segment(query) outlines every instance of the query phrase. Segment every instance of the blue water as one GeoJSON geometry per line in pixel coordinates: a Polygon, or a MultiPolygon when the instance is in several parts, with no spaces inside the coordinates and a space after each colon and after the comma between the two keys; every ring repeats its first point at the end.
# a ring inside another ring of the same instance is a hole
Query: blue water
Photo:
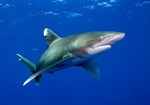
{"type": "Polygon", "coordinates": [[[0,75],[0,105],[150,105],[150,0],[0,0],[0,7],[0,55],[1,64],[0,75]],[[36,63],[41,55],[47,47],[46,41],[43,36],[43,30],[47,27],[51,29],[61,37],[65,37],[72,34],[90,31],[118,31],[125,32],[126,34],[125,38],[113,46],[112,49],[106,52],[102,55],[96,58],[96,59],[101,70],[101,80],[95,80],[85,69],[78,67],[73,67],[57,72],[54,74],[43,74],[41,79],[40,86],[37,87],[33,81],[23,87],[22,84],[32,74],[23,63],[18,61],[16,54],[17,52],[32,61],[36,63]]]}

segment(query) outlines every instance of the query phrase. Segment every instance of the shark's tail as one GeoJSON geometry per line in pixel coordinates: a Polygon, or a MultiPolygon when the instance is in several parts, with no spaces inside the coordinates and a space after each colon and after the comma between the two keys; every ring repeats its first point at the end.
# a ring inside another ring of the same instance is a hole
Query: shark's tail
{"type": "MultiPolygon", "coordinates": [[[[36,73],[36,65],[27,59],[23,57],[19,54],[15,54],[18,56],[19,60],[20,61],[21,61],[27,66],[30,71],[34,74],[36,73]]],[[[42,76],[37,76],[35,79],[36,85],[38,86],[40,81],[40,77],[42,76]]]]}

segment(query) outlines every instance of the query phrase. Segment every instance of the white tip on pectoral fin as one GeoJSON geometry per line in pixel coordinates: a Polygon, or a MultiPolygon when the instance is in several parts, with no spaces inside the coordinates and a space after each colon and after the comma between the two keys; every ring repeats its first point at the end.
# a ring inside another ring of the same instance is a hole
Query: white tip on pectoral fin
{"type": "Polygon", "coordinates": [[[47,68],[44,69],[36,73],[27,79],[23,84],[23,86],[24,86],[32,80],[34,79],[41,74],[47,70],[47,68]]]}
{"type": "Polygon", "coordinates": [[[36,78],[36,77],[40,75],[44,72],[50,68],[55,66],[56,65],[64,61],[64,62],[73,56],[71,54],[67,54],[63,59],[51,65],[44,68],[37,72],[26,80],[23,84],[23,86],[24,86],[32,80],[36,78]]]}
{"type": "Polygon", "coordinates": [[[36,77],[37,76],[32,75],[34,76],[32,76],[23,83],[23,87],[24,86],[36,77]]]}

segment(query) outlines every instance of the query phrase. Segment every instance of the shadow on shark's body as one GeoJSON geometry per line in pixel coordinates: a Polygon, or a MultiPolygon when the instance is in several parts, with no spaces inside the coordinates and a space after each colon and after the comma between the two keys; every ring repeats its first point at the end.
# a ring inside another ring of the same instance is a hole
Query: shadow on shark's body
{"type": "Polygon", "coordinates": [[[65,38],[61,38],[57,35],[51,30],[47,28],[44,31],[44,36],[47,42],[48,46],[47,50],[45,51],[41,57],[36,65],[30,61],[18,54],[17,55],[22,62],[28,67],[33,74],[33,75],[26,80],[23,85],[25,85],[32,80],[35,79],[37,85],[39,85],[40,77],[41,79],[41,74],[45,72],[52,73],[52,74],[56,71],[60,70],[73,66],[80,66],[87,70],[91,75],[97,79],[101,78],[100,77],[100,73],[99,68],[94,58],[99,55],[103,53],[105,51],[111,48],[112,45],[116,42],[122,39],[125,35],[124,33],[118,32],[111,32],[107,31],[101,32],[90,32],[79,34],[72,35],[65,38]]]}

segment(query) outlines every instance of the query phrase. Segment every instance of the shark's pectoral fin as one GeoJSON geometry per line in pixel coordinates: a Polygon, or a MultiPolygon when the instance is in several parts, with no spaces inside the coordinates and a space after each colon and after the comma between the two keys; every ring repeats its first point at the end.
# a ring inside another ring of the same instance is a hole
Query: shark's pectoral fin
{"type": "Polygon", "coordinates": [[[53,43],[59,40],[60,39],[62,39],[60,37],[51,30],[47,28],[45,28],[44,31],[44,36],[47,42],[48,46],[49,46],[53,43]]]}
{"type": "Polygon", "coordinates": [[[70,53],[65,55],[64,56],[61,60],[60,60],[51,65],[44,68],[34,74],[27,79],[23,84],[23,87],[25,85],[35,78],[40,75],[44,72],[53,67],[62,62],[64,62],[71,58],[72,56],[70,53]]]}
{"type": "Polygon", "coordinates": [[[99,79],[100,77],[100,71],[98,65],[95,60],[96,59],[92,59],[92,60],[86,62],[79,65],[77,66],[81,66],[89,72],[94,78],[99,79]]]}

